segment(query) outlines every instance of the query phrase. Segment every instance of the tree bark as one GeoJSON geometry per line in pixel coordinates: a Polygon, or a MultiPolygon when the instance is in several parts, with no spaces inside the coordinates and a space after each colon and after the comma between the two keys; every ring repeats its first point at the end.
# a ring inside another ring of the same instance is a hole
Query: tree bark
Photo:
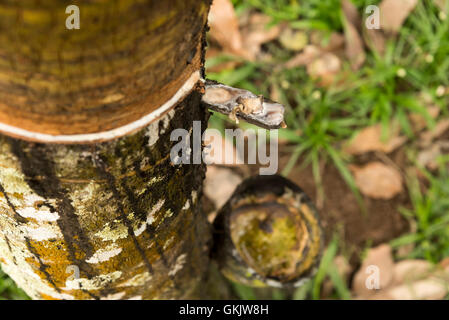
{"type": "Polygon", "coordinates": [[[0,3],[0,130],[5,134],[0,137],[0,260],[2,268],[34,299],[175,299],[196,297],[198,284],[202,281],[208,267],[211,232],[199,204],[205,165],[171,165],[170,150],[176,142],[170,141],[170,132],[178,128],[191,129],[195,119],[201,121],[202,129],[206,128],[208,112],[200,106],[202,83],[198,81],[203,68],[206,21],[210,0],[161,0],[80,1],[81,30],[65,30],[65,4],[59,0],[15,2],[6,0],[0,3]]]}

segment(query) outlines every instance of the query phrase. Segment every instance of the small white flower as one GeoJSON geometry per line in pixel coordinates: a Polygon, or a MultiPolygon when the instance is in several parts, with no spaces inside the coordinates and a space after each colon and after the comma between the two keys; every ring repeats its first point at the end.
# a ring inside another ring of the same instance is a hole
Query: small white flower
{"type": "Polygon", "coordinates": [[[436,91],[436,95],[437,97],[441,97],[445,94],[446,90],[444,86],[441,85],[437,87],[436,91]]]}
{"type": "Polygon", "coordinates": [[[407,73],[405,69],[401,68],[397,70],[397,73],[396,73],[398,77],[403,78],[405,77],[407,73]]]}

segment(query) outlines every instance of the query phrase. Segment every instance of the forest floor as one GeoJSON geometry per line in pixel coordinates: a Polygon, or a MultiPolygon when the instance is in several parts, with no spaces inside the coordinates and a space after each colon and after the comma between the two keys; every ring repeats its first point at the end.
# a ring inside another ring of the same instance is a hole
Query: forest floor
{"type": "MultiPolygon", "coordinates": [[[[283,0],[215,0],[210,17],[209,45],[206,62],[208,78],[263,95],[286,106],[287,129],[279,130],[279,172],[295,182],[309,195],[318,207],[328,246],[316,277],[305,286],[292,293],[273,292],[273,298],[319,299],[327,298],[338,299],[406,299],[410,298],[447,299],[449,283],[449,139],[449,1],[384,0],[380,1],[351,0],[307,1],[283,0]],[[380,269],[380,290],[366,289],[367,269],[372,264],[380,269]],[[377,5],[380,13],[380,29],[368,29],[366,24],[373,12],[366,9],[370,5],[377,5]]],[[[209,183],[229,181],[229,193],[240,179],[257,172],[258,166],[239,167],[219,165],[209,169],[206,181],[206,195],[209,183]]],[[[210,120],[211,127],[221,129],[238,127],[229,119],[215,113],[210,120]]],[[[254,290],[237,286],[242,298],[259,297],[254,290]]],[[[255,128],[240,121],[239,128],[255,128]]],[[[226,192],[219,196],[226,198],[226,192]]]]}

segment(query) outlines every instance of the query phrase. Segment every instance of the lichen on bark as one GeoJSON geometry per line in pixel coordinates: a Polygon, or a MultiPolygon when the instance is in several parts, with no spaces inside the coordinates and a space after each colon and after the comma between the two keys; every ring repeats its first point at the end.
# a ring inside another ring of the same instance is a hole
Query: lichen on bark
{"type": "Polygon", "coordinates": [[[145,129],[117,140],[93,145],[54,145],[25,142],[2,136],[0,140],[1,153],[0,158],[0,191],[0,226],[2,233],[0,240],[2,266],[32,298],[88,299],[93,298],[140,298],[144,299],[188,297],[206,272],[208,256],[207,252],[210,231],[198,201],[205,169],[203,165],[172,165],[168,152],[176,142],[170,141],[169,134],[175,128],[189,128],[195,120],[200,120],[205,129],[207,112],[199,107],[200,94],[195,90],[171,112],[145,129]],[[67,273],[67,266],[79,267],[79,279],[70,279],[71,273],[67,273]],[[159,139],[153,140],[155,132],[159,139]]]}

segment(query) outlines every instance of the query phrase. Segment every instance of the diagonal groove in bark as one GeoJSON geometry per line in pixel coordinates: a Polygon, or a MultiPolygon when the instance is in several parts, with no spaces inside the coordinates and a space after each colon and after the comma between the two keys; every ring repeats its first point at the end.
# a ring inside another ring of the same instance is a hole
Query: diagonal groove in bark
{"type": "MultiPolygon", "coordinates": [[[[65,195],[65,191],[58,178],[54,175],[54,171],[52,162],[48,160],[46,154],[42,149],[45,145],[37,144],[32,144],[29,151],[21,147],[21,142],[13,139],[9,139],[12,152],[15,154],[19,161],[27,183],[37,194],[45,198],[55,198],[59,201],[56,209],[47,201],[45,204],[52,210],[59,213],[60,217],[56,222],[62,234],[67,247],[70,258],[74,265],[78,266],[81,272],[85,274],[88,279],[96,274],[91,266],[85,262],[93,253],[93,249],[78,220],[70,201],[65,195]],[[75,255],[81,251],[85,254],[85,259],[80,259],[75,255]],[[39,175],[43,177],[43,180],[37,181],[33,178],[39,175]]],[[[99,299],[88,290],[80,289],[95,299],[99,299]]]]}
{"type": "Polygon", "coordinates": [[[99,174],[106,179],[109,188],[112,192],[114,197],[117,201],[117,206],[118,204],[120,218],[127,228],[128,232],[131,237],[135,247],[139,253],[149,272],[153,275],[154,271],[152,265],[149,261],[143,249],[139,243],[136,237],[131,223],[127,217],[124,210],[123,205],[121,202],[121,196],[116,186],[115,178],[112,174],[108,172],[108,168],[106,163],[101,159],[97,156],[94,160],[99,174]]]}
{"type": "MultiPolygon", "coordinates": [[[[150,240],[154,241],[157,252],[159,255],[165,268],[169,269],[169,265],[162,248],[158,240],[155,236],[155,230],[153,226],[147,224],[145,231],[145,233],[149,236],[150,240]]],[[[122,181],[124,190],[134,212],[138,215],[144,215],[145,213],[140,210],[136,204],[137,200],[132,192],[126,184],[127,180],[125,177],[122,181]]],[[[170,280],[172,281],[175,288],[178,289],[179,287],[174,276],[173,275],[169,275],[170,280]]]]}

